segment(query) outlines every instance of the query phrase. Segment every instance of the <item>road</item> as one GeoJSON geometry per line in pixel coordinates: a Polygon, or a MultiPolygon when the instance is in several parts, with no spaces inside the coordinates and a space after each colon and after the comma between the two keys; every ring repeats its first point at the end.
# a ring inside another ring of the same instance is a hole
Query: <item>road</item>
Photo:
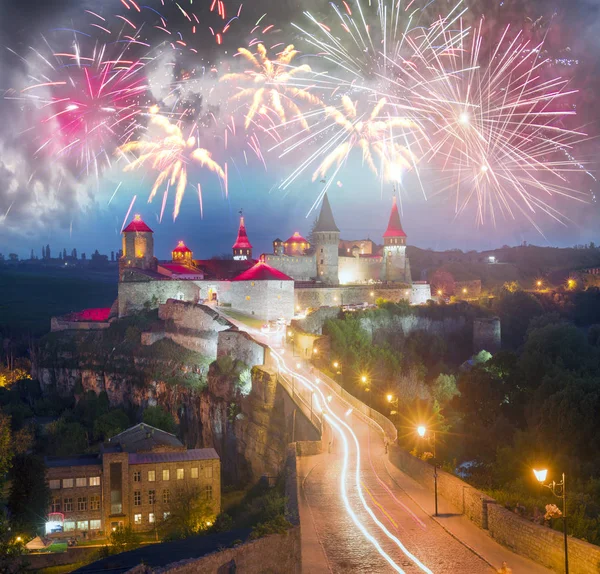
{"type": "Polygon", "coordinates": [[[281,373],[293,374],[296,384],[302,384],[313,390],[315,407],[324,419],[326,452],[319,455],[299,458],[298,476],[301,481],[300,515],[302,527],[302,555],[303,571],[313,573],[391,572],[453,574],[460,572],[474,574],[495,572],[505,560],[515,573],[544,574],[548,571],[500,546],[485,533],[461,516],[444,501],[440,501],[441,518],[433,520],[428,503],[432,495],[388,462],[382,429],[352,408],[325,383],[323,376],[281,347],[281,337],[266,335],[237,322],[240,328],[248,331],[256,338],[271,345],[271,353],[281,373]]]}

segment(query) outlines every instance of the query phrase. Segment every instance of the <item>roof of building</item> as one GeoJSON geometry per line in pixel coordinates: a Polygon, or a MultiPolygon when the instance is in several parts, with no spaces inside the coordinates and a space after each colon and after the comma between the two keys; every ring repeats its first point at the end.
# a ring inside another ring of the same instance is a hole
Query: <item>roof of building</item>
{"type": "Polygon", "coordinates": [[[397,204],[396,197],[394,197],[389,220],[388,226],[383,236],[384,238],[391,237],[406,237],[406,234],[403,229],[401,224],[400,217],[397,204]]]}
{"type": "Polygon", "coordinates": [[[240,216],[240,222],[236,241],[233,246],[233,249],[251,249],[252,247],[249,241],[246,230],[243,216],[240,216]]]}
{"type": "Polygon", "coordinates": [[[120,445],[123,451],[129,452],[148,451],[158,447],[172,447],[184,449],[184,445],[181,442],[175,435],[154,427],[145,423],[140,423],[116,435],[109,439],[109,445],[120,445]]]}
{"type": "Polygon", "coordinates": [[[123,233],[128,232],[148,232],[153,233],[152,229],[144,222],[139,214],[136,214],[131,222],[123,229],[123,233]]]}
{"type": "Polygon", "coordinates": [[[276,238],[273,242],[274,243],[282,243],[282,240],[280,238],[276,238]]]}
{"type": "Polygon", "coordinates": [[[259,261],[253,266],[236,277],[231,281],[266,281],[270,280],[289,281],[293,280],[289,276],[261,261],[259,261]]]}
{"type": "Polygon", "coordinates": [[[203,277],[204,274],[200,270],[184,265],[180,263],[160,263],[159,266],[166,269],[175,275],[192,275],[200,277],[203,277]]]}
{"type": "Polygon", "coordinates": [[[219,456],[214,448],[204,448],[200,449],[192,449],[176,452],[144,453],[129,453],[129,464],[163,463],[174,462],[194,461],[201,460],[219,460],[219,456]]]}
{"type": "Polygon", "coordinates": [[[296,231],[292,236],[285,241],[286,244],[296,244],[296,243],[300,244],[304,243],[309,244],[308,240],[303,237],[300,233],[296,231]]]}
{"type": "Polygon", "coordinates": [[[49,456],[44,458],[46,467],[50,468],[59,467],[85,466],[96,465],[102,465],[102,458],[96,453],[93,454],[89,454],[75,455],[67,457],[49,456]]]}
{"type": "Polygon", "coordinates": [[[192,253],[192,251],[185,245],[184,241],[179,241],[177,246],[173,249],[173,253],[192,253]]]}
{"type": "Polygon", "coordinates": [[[338,232],[340,231],[336,225],[328,198],[327,193],[325,193],[323,199],[319,216],[313,232],[338,232]]]}
{"type": "Polygon", "coordinates": [[[93,308],[89,309],[85,309],[81,311],[68,314],[63,319],[74,322],[105,322],[109,319],[111,308],[93,308]]]}
{"type": "Polygon", "coordinates": [[[205,275],[205,279],[226,280],[230,280],[254,265],[256,261],[252,259],[243,260],[225,259],[210,259],[208,260],[195,260],[194,264],[203,271],[205,275]]]}

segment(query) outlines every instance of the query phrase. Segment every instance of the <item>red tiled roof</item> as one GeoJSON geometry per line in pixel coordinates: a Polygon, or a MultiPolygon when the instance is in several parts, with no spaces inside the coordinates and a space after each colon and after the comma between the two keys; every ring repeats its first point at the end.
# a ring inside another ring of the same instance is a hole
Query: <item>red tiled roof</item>
{"type": "Polygon", "coordinates": [[[303,236],[301,236],[299,232],[295,232],[285,243],[308,243],[308,239],[307,241],[303,236]]]}
{"type": "Polygon", "coordinates": [[[242,215],[240,218],[240,222],[237,239],[233,246],[233,249],[251,249],[252,246],[249,241],[246,230],[244,222],[244,218],[242,215]]]}
{"type": "Polygon", "coordinates": [[[192,253],[192,251],[187,247],[183,241],[179,241],[177,246],[176,247],[173,251],[173,253],[192,253]]]}
{"type": "Polygon", "coordinates": [[[278,270],[260,261],[236,277],[231,281],[248,281],[281,280],[291,281],[291,278],[278,270]]]}
{"type": "Polygon", "coordinates": [[[78,322],[84,321],[91,322],[97,321],[98,322],[103,322],[108,321],[110,313],[111,308],[90,308],[92,309],[87,309],[77,312],[72,313],[67,316],[68,320],[78,322]]]}
{"type": "Polygon", "coordinates": [[[153,233],[152,229],[150,229],[146,223],[141,219],[141,216],[136,214],[134,218],[123,230],[123,232],[148,232],[153,233]]]}
{"type": "Polygon", "coordinates": [[[176,275],[190,275],[201,276],[205,275],[201,271],[181,264],[173,263],[159,263],[160,267],[164,268],[176,275]]]}
{"type": "Polygon", "coordinates": [[[396,199],[394,196],[391,212],[387,229],[383,236],[384,238],[389,237],[406,237],[406,234],[403,229],[401,223],[396,199]]]}

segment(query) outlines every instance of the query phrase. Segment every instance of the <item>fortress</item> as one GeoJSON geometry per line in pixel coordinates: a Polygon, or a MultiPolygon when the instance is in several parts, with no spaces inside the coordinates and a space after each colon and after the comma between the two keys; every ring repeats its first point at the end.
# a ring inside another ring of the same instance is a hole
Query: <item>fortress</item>
{"type": "Polygon", "coordinates": [[[118,298],[111,310],[89,310],[56,319],[53,329],[77,328],[102,328],[99,323],[108,324],[109,318],[125,316],[142,310],[155,308],[171,299],[189,302],[223,306],[267,321],[283,318],[287,321],[300,312],[325,306],[361,305],[375,302],[379,297],[393,301],[406,300],[421,305],[431,298],[430,287],[426,282],[412,282],[409,261],[406,255],[406,234],[403,230],[397,205],[394,198],[387,228],[383,234],[383,246],[378,246],[370,239],[342,240],[327,195],[323,199],[318,219],[312,231],[313,244],[296,232],[286,242],[276,238],[273,244],[273,253],[254,258],[243,215],[240,220],[237,238],[232,247],[232,259],[194,259],[192,251],[182,241],[173,249],[171,261],[158,261],[154,254],[154,232],[138,215],[123,229],[122,257],[119,261],[118,298]],[[101,317],[94,326],[95,316],[101,317]]]}

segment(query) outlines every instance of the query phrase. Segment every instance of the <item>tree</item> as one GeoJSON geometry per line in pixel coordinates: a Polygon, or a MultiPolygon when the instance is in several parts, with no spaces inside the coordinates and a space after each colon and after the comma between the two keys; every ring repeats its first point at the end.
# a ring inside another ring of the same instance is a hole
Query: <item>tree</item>
{"type": "Polygon", "coordinates": [[[431,390],[432,398],[441,406],[443,406],[450,402],[455,396],[461,395],[457,388],[456,379],[453,375],[444,374],[440,373],[433,383],[431,390]]]}
{"type": "Polygon", "coordinates": [[[511,348],[518,348],[523,342],[530,322],[533,318],[543,314],[543,307],[535,296],[523,291],[516,291],[514,292],[505,292],[498,298],[498,302],[495,304],[496,310],[500,316],[502,323],[502,338],[504,343],[511,348]]]}
{"type": "Polygon", "coordinates": [[[47,244],[46,249],[46,259],[51,259],[51,252],[49,244],[47,244]]]}
{"type": "Polygon", "coordinates": [[[15,457],[11,471],[11,486],[7,504],[12,520],[13,525],[32,535],[36,534],[44,522],[49,503],[50,492],[46,482],[46,469],[42,458],[31,455],[21,455],[15,457]]]}
{"type": "Polygon", "coordinates": [[[46,428],[47,453],[51,455],[61,456],[65,456],[82,453],[86,451],[88,447],[88,442],[86,429],[79,423],[70,420],[64,414],[61,418],[48,424],[46,428]]]}
{"type": "Polygon", "coordinates": [[[176,429],[176,424],[172,415],[159,406],[152,406],[146,408],[143,414],[143,422],[150,425],[170,433],[175,433],[176,429]]]}
{"type": "Polygon", "coordinates": [[[0,572],[4,574],[21,574],[30,571],[23,556],[24,552],[24,546],[22,541],[17,541],[14,533],[11,529],[9,523],[8,518],[5,512],[0,512],[0,572]]]}
{"type": "Polygon", "coordinates": [[[13,449],[11,427],[11,418],[5,415],[0,412],[0,491],[2,491],[5,476],[11,467],[13,456],[13,449]]]}
{"type": "Polygon", "coordinates": [[[139,534],[134,531],[130,525],[118,528],[110,533],[110,554],[118,554],[127,551],[133,550],[140,547],[141,541],[139,534]]]}
{"type": "Polygon", "coordinates": [[[94,421],[93,428],[94,438],[98,440],[106,440],[114,436],[129,427],[130,423],[129,417],[127,415],[122,409],[116,409],[102,415],[94,421]]]}
{"type": "Polygon", "coordinates": [[[18,261],[18,254],[14,253],[9,253],[9,260],[14,262],[18,261]]]}
{"type": "Polygon", "coordinates": [[[186,485],[179,487],[172,493],[168,516],[161,526],[169,538],[185,538],[209,528],[214,522],[216,518],[213,501],[205,497],[203,492],[198,486],[186,485]]]}

